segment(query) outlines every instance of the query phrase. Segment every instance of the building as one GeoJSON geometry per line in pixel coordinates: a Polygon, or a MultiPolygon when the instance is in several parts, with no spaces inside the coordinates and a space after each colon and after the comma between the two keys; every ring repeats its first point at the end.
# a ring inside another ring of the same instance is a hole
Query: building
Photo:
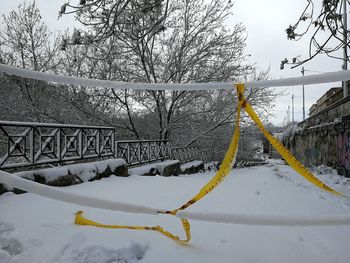
{"type": "Polygon", "coordinates": [[[325,109],[329,106],[343,98],[343,90],[344,89],[335,87],[330,89],[321,97],[321,98],[317,100],[317,102],[310,107],[309,112],[309,116],[315,115],[317,113],[325,109]]]}

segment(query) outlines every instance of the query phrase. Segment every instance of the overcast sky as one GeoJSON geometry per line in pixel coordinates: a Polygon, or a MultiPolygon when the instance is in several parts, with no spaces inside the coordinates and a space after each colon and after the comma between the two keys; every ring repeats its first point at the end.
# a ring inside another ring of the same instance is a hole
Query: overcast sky
{"type": "MultiPolygon", "coordinates": [[[[247,45],[246,54],[250,54],[250,62],[255,63],[262,69],[266,69],[270,66],[271,78],[281,78],[301,76],[301,66],[292,70],[287,66],[285,70],[280,70],[280,61],[286,57],[289,59],[298,55],[305,55],[307,53],[308,41],[296,42],[287,40],[285,30],[289,25],[295,23],[297,19],[306,5],[307,0],[236,0],[233,10],[233,14],[228,22],[229,26],[241,21],[245,26],[247,30],[247,45]]],[[[74,25],[74,18],[71,16],[63,16],[59,21],[57,18],[60,7],[67,0],[37,0],[42,15],[50,30],[63,30],[74,25]]],[[[277,116],[270,119],[274,124],[281,124],[283,120],[287,115],[288,104],[291,108],[291,97],[293,93],[295,97],[295,120],[298,121],[302,120],[302,87],[297,87],[281,88],[280,91],[284,90],[287,95],[279,98],[276,102],[274,114],[277,116]]],[[[305,75],[315,74],[313,71],[325,72],[341,70],[341,62],[327,57],[320,57],[304,65],[306,71],[305,75]]],[[[306,104],[306,113],[308,116],[308,111],[311,105],[330,88],[336,86],[341,86],[340,82],[332,84],[314,85],[305,86],[306,104]]],[[[7,13],[13,9],[15,9],[22,0],[1,0],[1,13],[7,13]]]]}
{"type": "MultiPolygon", "coordinates": [[[[280,61],[286,58],[290,59],[298,55],[306,56],[308,49],[308,39],[298,42],[287,40],[285,30],[290,24],[294,24],[300,16],[306,6],[307,0],[285,0],[281,1],[275,0],[236,0],[233,12],[232,22],[236,22],[241,21],[246,27],[248,36],[246,53],[251,55],[251,61],[256,63],[262,68],[271,68],[271,78],[281,78],[301,76],[301,66],[291,70],[289,65],[284,70],[280,70],[280,61]]],[[[272,118],[273,123],[281,123],[286,115],[289,104],[291,107],[291,95],[295,94],[295,118],[297,121],[302,120],[302,87],[296,87],[282,88],[289,94],[277,100],[275,110],[276,118],[272,118]]],[[[306,71],[305,75],[317,74],[317,72],[325,72],[341,70],[341,62],[324,56],[318,57],[304,65],[306,71]]],[[[341,83],[331,83],[333,84],[313,85],[305,86],[306,108],[306,116],[311,105],[331,87],[341,86],[341,83]]],[[[321,0],[315,0],[315,2],[321,2],[321,0]]]]}

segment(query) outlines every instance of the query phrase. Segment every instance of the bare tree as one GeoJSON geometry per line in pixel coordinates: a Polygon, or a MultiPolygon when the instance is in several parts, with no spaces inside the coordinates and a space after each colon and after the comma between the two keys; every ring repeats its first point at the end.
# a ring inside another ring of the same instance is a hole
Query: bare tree
{"type": "MultiPolygon", "coordinates": [[[[297,41],[311,34],[308,49],[308,57],[299,59],[297,56],[291,60],[285,59],[281,61],[281,69],[283,69],[285,64],[293,64],[292,68],[299,66],[319,55],[324,54],[334,59],[344,60],[344,58],[339,55],[338,51],[345,46],[350,47],[350,42],[343,36],[349,34],[349,31],[344,27],[343,10],[344,4],[348,4],[350,1],[338,0],[322,0],[320,11],[316,10],[315,4],[313,0],[306,0],[306,6],[295,24],[289,26],[286,30],[287,39],[297,41]]],[[[348,55],[345,60],[349,60],[348,55]]]]}
{"type": "MultiPolygon", "coordinates": [[[[130,55],[133,66],[139,74],[134,74],[129,78],[142,82],[186,83],[193,82],[204,82],[233,81],[251,70],[251,67],[244,64],[243,52],[245,45],[244,29],[242,25],[236,25],[231,31],[224,27],[224,21],[230,14],[232,6],[230,2],[220,0],[206,1],[198,1],[188,0],[169,4],[169,14],[165,24],[166,30],[156,35],[150,35],[134,44],[133,51],[130,55]]],[[[185,115],[193,115],[206,114],[208,110],[195,107],[196,103],[202,103],[203,99],[210,96],[203,92],[169,91],[147,91],[145,92],[136,92],[134,97],[138,103],[151,112],[157,122],[158,132],[158,137],[162,139],[168,139],[172,131],[181,129],[185,115]]]]}
{"type": "MultiPolygon", "coordinates": [[[[56,55],[58,48],[58,40],[51,37],[52,33],[47,28],[43,21],[35,1],[31,3],[23,3],[19,5],[17,9],[12,11],[7,15],[3,15],[2,20],[2,25],[3,29],[0,33],[0,62],[11,65],[28,69],[33,69],[37,71],[54,71],[58,63],[56,55]]],[[[42,116],[52,117],[54,116],[45,111],[46,102],[44,96],[46,92],[47,84],[43,82],[11,77],[12,83],[21,90],[19,100],[23,99],[27,109],[25,114],[34,120],[39,121],[42,116]]]]}
{"type": "Polygon", "coordinates": [[[112,37],[122,40],[129,39],[135,41],[141,40],[147,36],[156,34],[160,31],[164,30],[164,22],[168,14],[168,10],[169,0],[85,0],[81,0],[75,6],[68,3],[64,4],[59,12],[59,17],[65,14],[74,14],[77,21],[91,29],[94,33],[87,31],[83,32],[76,30],[73,35],[73,44],[83,43],[88,44],[99,44],[112,37]]]}
{"type": "MultiPolygon", "coordinates": [[[[81,121],[84,123],[102,124],[116,127],[118,130],[123,129],[122,133],[125,138],[131,135],[124,135],[130,133],[136,138],[140,138],[134,123],[134,115],[135,117],[134,106],[135,102],[129,95],[130,91],[126,90],[116,90],[96,88],[89,88],[82,86],[77,86],[69,85],[64,88],[70,93],[62,92],[59,94],[64,100],[77,110],[82,112],[85,116],[81,121]]],[[[59,54],[61,62],[59,66],[59,71],[63,74],[72,76],[85,77],[107,80],[119,80],[128,81],[128,75],[123,74],[126,63],[118,63],[120,59],[116,53],[117,51],[112,39],[108,39],[98,48],[92,45],[78,45],[68,46],[64,51],[59,54]]],[[[63,37],[64,40],[69,38],[67,33],[63,37]]]]}
{"type": "Polygon", "coordinates": [[[37,71],[42,71],[53,70],[58,62],[54,59],[58,48],[57,39],[52,38],[52,34],[44,23],[41,16],[35,1],[31,3],[23,3],[18,6],[17,10],[13,10],[7,15],[3,15],[2,19],[3,29],[0,33],[0,39],[1,49],[0,58],[2,63],[9,64],[24,68],[33,69],[37,71]]]}
{"type": "MultiPolygon", "coordinates": [[[[189,140],[187,140],[187,147],[193,144],[208,145],[208,147],[224,148],[229,144],[230,136],[233,132],[237,103],[237,98],[235,90],[228,90],[211,92],[210,95],[207,99],[207,104],[203,103],[200,102],[199,106],[204,110],[206,105],[207,105],[207,109],[201,117],[200,122],[192,121],[191,126],[192,131],[188,133],[184,132],[189,140]]],[[[278,95],[275,91],[267,87],[256,89],[248,88],[246,90],[246,96],[251,105],[255,108],[256,112],[264,119],[270,115],[269,110],[274,106],[273,102],[278,95]]],[[[251,74],[250,79],[259,80],[268,78],[268,71],[254,71],[251,74]]],[[[251,119],[242,111],[242,126],[248,126],[252,124],[251,119]]]]}
{"type": "MultiPolygon", "coordinates": [[[[246,76],[255,72],[254,67],[246,64],[244,55],[245,39],[245,29],[240,23],[229,30],[225,25],[225,19],[230,15],[230,11],[233,5],[230,1],[220,0],[203,1],[187,0],[167,2],[167,17],[162,21],[163,29],[153,33],[139,34],[143,37],[121,37],[116,34],[105,34],[105,41],[97,45],[93,44],[76,46],[64,45],[65,52],[70,59],[63,59],[67,64],[66,69],[69,74],[112,80],[119,80],[131,82],[168,83],[213,82],[236,81],[241,80],[246,76]]],[[[119,115],[123,116],[123,126],[137,138],[156,136],[161,139],[171,138],[188,145],[193,144],[204,138],[217,138],[215,131],[222,128],[227,138],[227,128],[232,129],[234,117],[236,98],[233,91],[201,92],[173,91],[112,91],[108,92],[92,93],[95,100],[99,99],[99,105],[109,104],[109,108],[117,110],[119,115]]],[[[267,109],[274,98],[271,91],[262,88],[259,92],[248,90],[248,96],[254,105],[260,104],[262,109],[267,109]]],[[[146,15],[135,21],[135,26],[147,32],[143,25],[149,25],[150,16],[146,15]]],[[[90,26],[90,33],[96,40],[101,32],[92,25],[94,19],[90,18],[82,24],[90,26]]],[[[76,42],[74,33],[72,37],[65,37],[67,43],[87,43],[83,41],[76,42]]]]}

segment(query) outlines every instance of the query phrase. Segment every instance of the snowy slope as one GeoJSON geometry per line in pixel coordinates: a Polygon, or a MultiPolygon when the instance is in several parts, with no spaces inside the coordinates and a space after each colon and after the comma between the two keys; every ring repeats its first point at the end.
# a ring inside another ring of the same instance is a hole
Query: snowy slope
{"type": "MultiPolygon", "coordinates": [[[[74,225],[74,213],[78,210],[84,210],[87,218],[108,224],[151,225],[160,225],[177,234],[183,235],[179,220],[173,217],[130,214],[90,208],[86,208],[44,198],[31,194],[16,195],[9,193],[0,196],[0,263],[11,262],[76,262],[80,263],[111,262],[291,262],[349,262],[350,226],[314,227],[272,227],[232,225],[191,221],[192,237],[190,245],[186,246],[180,245],[156,232],[102,229],[91,227],[74,225]]],[[[264,166],[238,169],[233,170],[228,178],[213,192],[188,210],[204,212],[287,215],[341,215],[350,213],[350,204],[348,200],[323,192],[301,178],[286,165],[275,162],[264,166]]],[[[131,176],[127,178],[113,177],[64,188],[67,191],[105,199],[171,209],[175,208],[191,198],[215,173],[200,174],[165,178],[158,176],[151,177],[131,176]]],[[[320,168],[321,178],[340,190],[350,195],[350,180],[333,174],[332,170],[320,168]]]]}

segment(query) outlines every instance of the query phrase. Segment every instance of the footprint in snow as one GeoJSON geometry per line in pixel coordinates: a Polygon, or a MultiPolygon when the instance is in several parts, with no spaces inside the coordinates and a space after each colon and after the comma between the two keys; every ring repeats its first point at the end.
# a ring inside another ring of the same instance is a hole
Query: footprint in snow
{"type": "Polygon", "coordinates": [[[4,251],[7,253],[12,256],[21,254],[23,250],[21,243],[16,239],[14,238],[7,237],[7,235],[15,229],[13,225],[2,221],[0,221],[0,250],[4,251]]]}
{"type": "Polygon", "coordinates": [[[83,248],[80,248],[82,244],[85,240],[85,236],[81,235],[77,235],[72,238],[71,242],[65,245],[58,255],[54,259],[56,263],[119,263],[135,263],[141,260],[144,256],[149,247],[148,245],[143,245],[136,243],[131,243],[131,245],[127,247],[118,249],[112,249],[104,247],[99,245],[95,245],[83,248]]]}
{"type": "Polygon", "coordinates": [[[21,243],[16,239],[12,238],[6,238],[0,237],[0,250],[6,251],[8,254],[12,256],[21,254],[23,250],[21,243]]]}

